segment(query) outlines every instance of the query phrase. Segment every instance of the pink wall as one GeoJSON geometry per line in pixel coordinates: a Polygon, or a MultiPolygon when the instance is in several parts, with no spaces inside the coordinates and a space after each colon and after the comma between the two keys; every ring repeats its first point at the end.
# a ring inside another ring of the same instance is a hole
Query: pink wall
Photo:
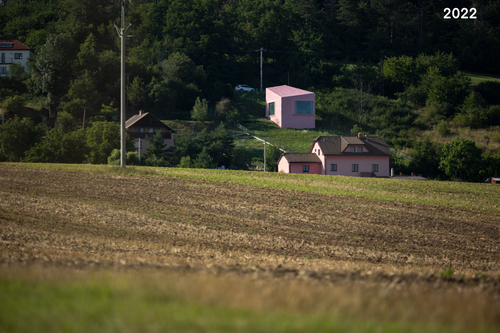
{"type": "Polygon", "coordinates": [[[281,96],[280,96],[266,88],[266,117],[269,117],[271,121],[275,122],[278,126],[282,127],[281,125],[282,123],[281,114],[282,113],[278,111],[281,110],[282,106],[282,101],[281,96]],[[269,103],[271,103],[274,102],[275,104],[275,115],[270,117],[269,112],[269,103]]]}
{"type": "MultiPolygon", "coordinates": [[[[386,177],[390,176],[389,157],[390,156],[325,156],[321,150],[318,143],[316,141],[309,152],[317,154],[321,161],[321,174],[331,175],[354,176],[361,176],[361,172],[372,172],[372,164],[378,164],[378,171],[374,174],[379,177],[386,177]],[[352,172],[352,164],[358,164],[358,172],[352,172]],[[330,164],[337,164],[337,171],[331,171],[330,164]]],[[[346,150],[349,151],[349,146],[346,150]]],[[[367,151],[364,146],[364,151],[367,151]]]]}
{"type": "Polygon", "coordinates": [[[317,163],[288,163],[288,162],[285,157],[281,157],[278,163],[278,172],[304,174],[321,174],[321,164],[317,163]],[[305,165],[309,165],[309,172],[302,172],[303,168],[301,168],[305,165]]]}
{"type": "Polygon", "coordinates": [[[386,177],[390,176],[389,161],[389,156],[327,156],[325,166],[327,176],[328,175],[357,176],[361,176],[361,172],[372,172],[372,164],[378,164],[378,172],[375,172],[375,175],[379,177],[386,177]],[[337,171],[335,172],[330,171],[330,164],[337,164],[337,171]],[[358,172],[352,172],[352,164],[358,164],[358,172]]]}
{"type": "Polygon", "coordinates": [[[281,96],[267,88],[266,89],[266,116],[272,121],[282,128],[294,128],[298,129],[311,128],[315,128],[315,94],[312,92],[307,92],[299,95],[281,96]],[[295,101],[313,101],[313,115],[295,114],[295,101]],[[275,103],[275,116],[269,116],[269,103],[273,102],[275,103]]]}

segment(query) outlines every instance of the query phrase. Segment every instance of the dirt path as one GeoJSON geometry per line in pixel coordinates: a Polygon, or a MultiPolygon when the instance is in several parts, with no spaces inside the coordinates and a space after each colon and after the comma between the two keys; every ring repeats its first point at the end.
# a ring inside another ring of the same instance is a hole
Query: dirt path
{"type": "Polygon", "coordinates": [[[84,270],[99,267],[156,267],[168,269],[195,269],[281,278],[297,278],[392,285],[411,284],[444,287],[474,284],[482,291],[500,294],[500,217],[486,215],[476,211],[397,203],[291,191],[266,189],[221,182],[196,181],[170,177],[77,173],[34,168],[0,165],[0,256],[3,264],[14,265],[32,264],[74,266],[84,270]],[[450,267],[454,274],[445,279],[439,275],[450,267]]]}

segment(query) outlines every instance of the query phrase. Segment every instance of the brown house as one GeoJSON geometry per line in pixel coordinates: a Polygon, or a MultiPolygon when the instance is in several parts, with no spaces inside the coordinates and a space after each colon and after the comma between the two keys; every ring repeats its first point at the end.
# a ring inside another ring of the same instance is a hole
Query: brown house
{"type": "MultiPolygon", "coordinates": [[[[164,143],[166,144],[166,148],[174,147],[174,131],[157,118],[148,112],[144,113],[139,110],[139,114],[133,116],[126,121],[126,127],[130,136],[134,139],[136,148],[140,155],[145,154],[148,144],[146,138],[154,136],[157,132],[161,132],[164,139],[164,143]]],[[[174,154],[170,152],[166,154],[168,155],[174,154]]]]}

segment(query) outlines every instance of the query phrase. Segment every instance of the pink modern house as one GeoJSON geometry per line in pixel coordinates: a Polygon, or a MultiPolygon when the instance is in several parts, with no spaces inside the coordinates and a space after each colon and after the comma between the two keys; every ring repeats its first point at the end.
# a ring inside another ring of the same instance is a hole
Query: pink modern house
{"type": "Polygon", "coordinates": [[[367,137],[360,134],[356,137],[330,136],[320,136],[314,140],[309,153],[301,154],[283,154],[278,161],[278,172],[293,173],[307,173],[327,175],[335,175],[361,177],[390,177],[389,159],[391,152],[385,141],[381,138],[377,137],[367,137]]]}
{"type": "Polygon", "coordinates": [[[269,88],[266,88],[266,116],[272,121],[282,128],[292,128],[296,129],[315,128],[315,93],[284,85],[269,88]]]}

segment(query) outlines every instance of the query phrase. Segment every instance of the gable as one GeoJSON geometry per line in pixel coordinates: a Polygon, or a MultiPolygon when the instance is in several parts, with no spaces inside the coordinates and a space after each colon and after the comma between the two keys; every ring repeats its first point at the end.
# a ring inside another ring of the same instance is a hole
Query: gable
{"type": "Polygon", "coordinates": [[[321,149],[322,153],[325,155],[351,155],[356,154],[356,156],[361,155],[390,156],[391,154],[390,150],[386,143],[382,138],[376,137],[364,137],[360,138],[356,137],[342,137],[344,136],[326,137],[322,136],[315,139],[311,148],[311,152],[316,142],[321,149]],[[356,153],[352,153],[345,150],[350,146],[362,146],[368,150],[368,152],[356,153]]]}
{"type": "Polygon", "coordinates": [[[171,128],[166,125],[157,118],[148,112],[140,115],[135,115],[126,121],[126,128],[146,128],[144,127],[153,128],[163,128],[170,132],[176,133],[171,128]]]}

